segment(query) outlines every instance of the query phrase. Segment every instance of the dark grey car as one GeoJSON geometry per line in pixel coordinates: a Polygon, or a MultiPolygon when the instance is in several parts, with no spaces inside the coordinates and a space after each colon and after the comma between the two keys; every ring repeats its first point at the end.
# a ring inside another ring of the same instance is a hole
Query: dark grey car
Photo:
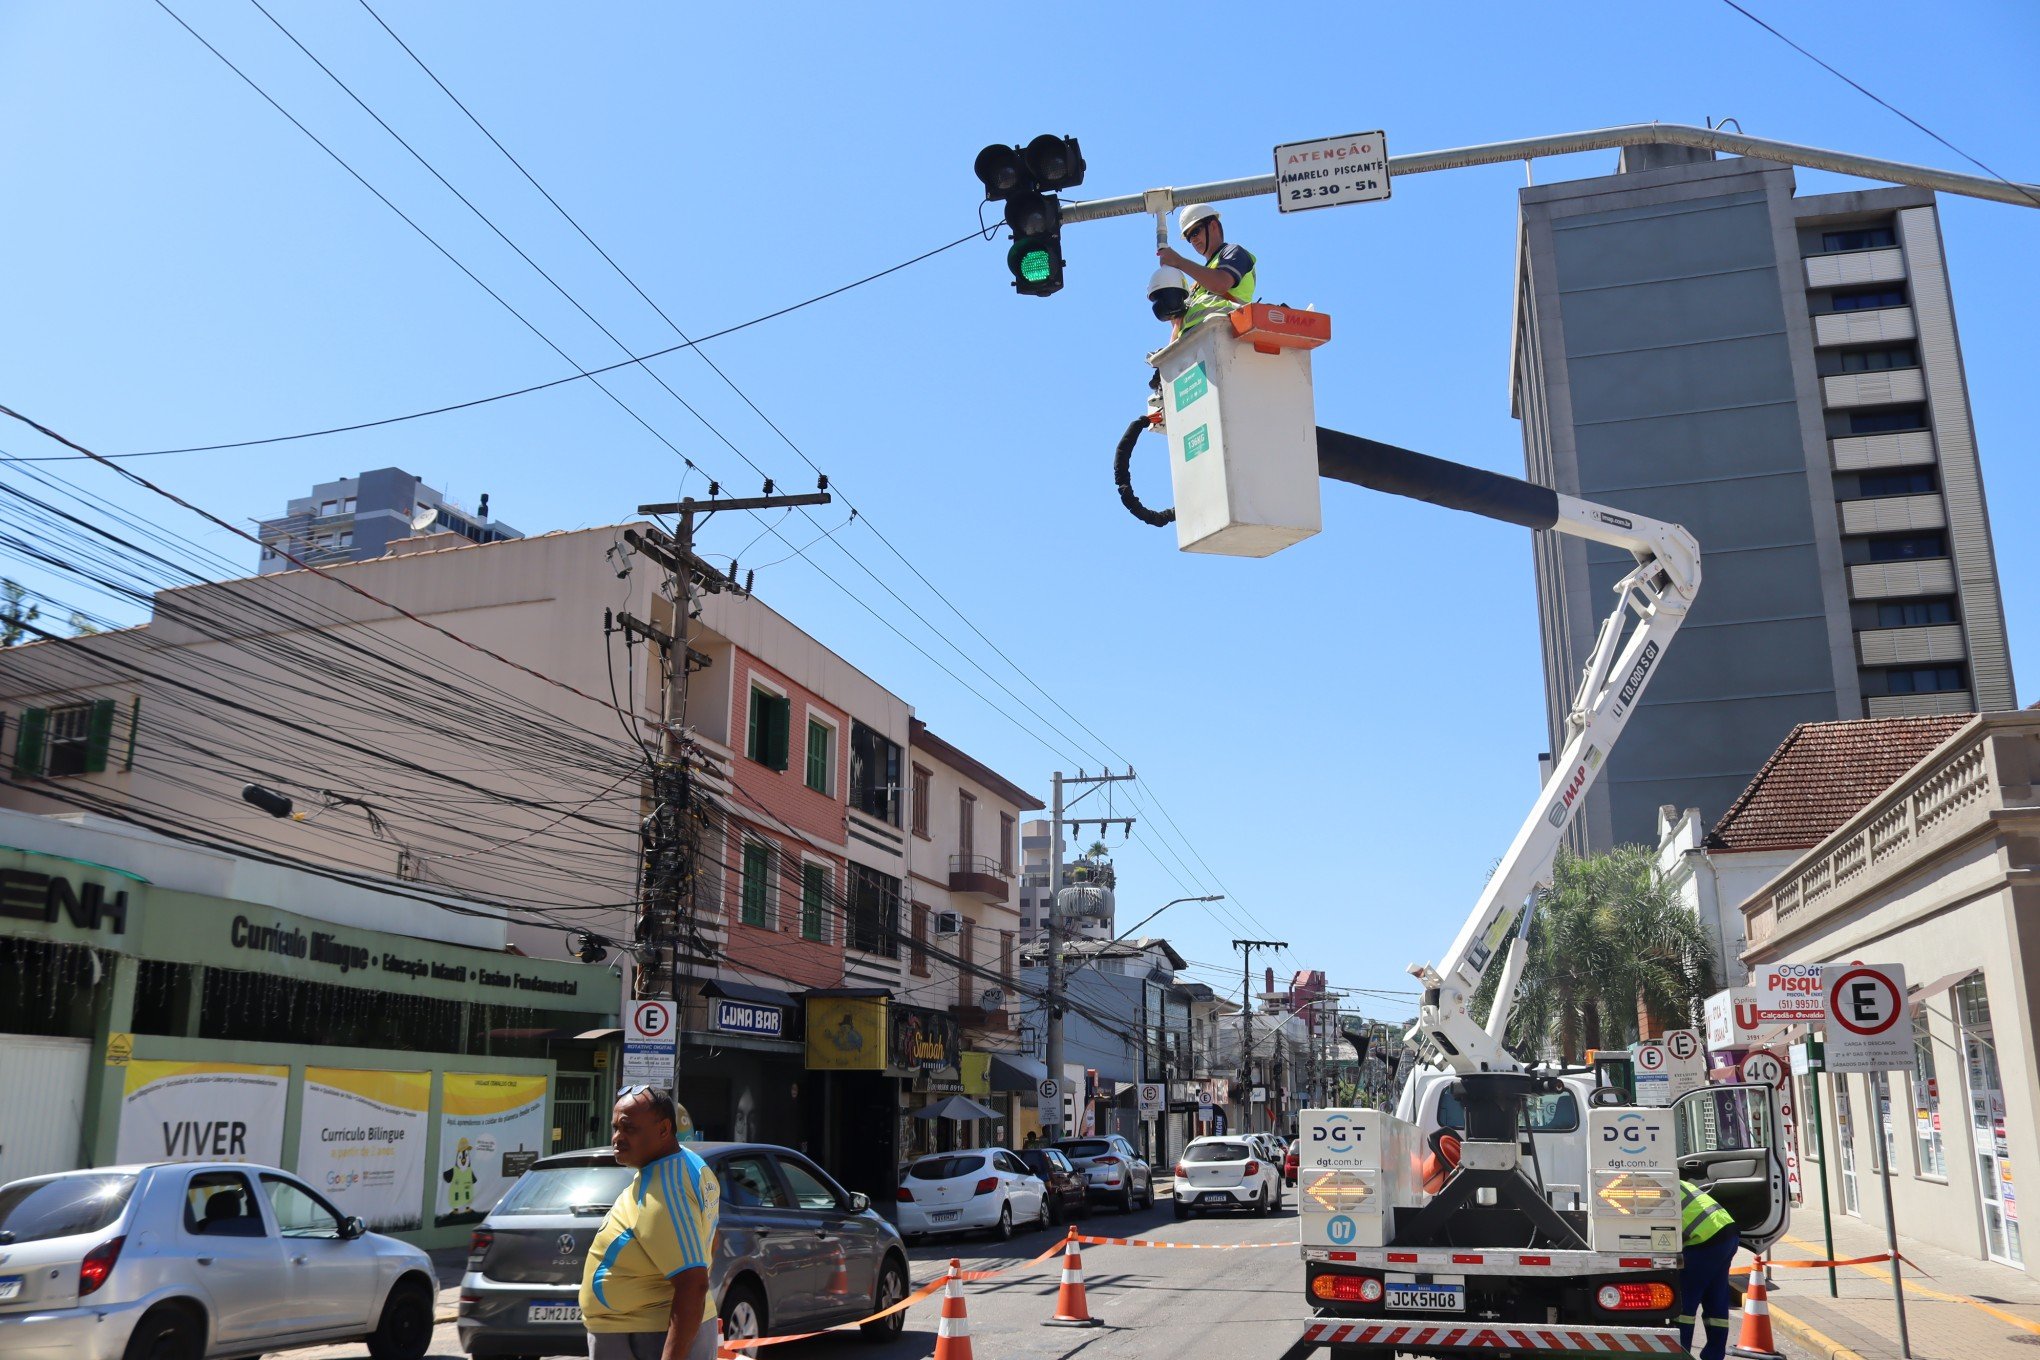
{"type": "MultiPolygon", "coordinates": [[[[706,1160],[721,1184],[721,1209],[709,1282],[729,1339],[824,1327],[867,1316],[904,1298],[909,1280],[906,1254],[894,1228],[870,1210],[867,1197],[845,1191],[804,1155],[782,1146],[750,1143],[692,1143],[687,1146],[706,1160]]],[[[617,1164],[611,1149],[604,1147],[543,1157],[524,1173],[475,1231],[461,1291],[457,1327],[463,1350],[476,1357],[586,1354],[578,1297],[587,1250],[611,1205],[629,1183],[632,1171],[617,1164]]],[[[897,1336],[904,1327],[904,1310],[865,1328],[866,1336],[879,1342],[897,1336]]]]}

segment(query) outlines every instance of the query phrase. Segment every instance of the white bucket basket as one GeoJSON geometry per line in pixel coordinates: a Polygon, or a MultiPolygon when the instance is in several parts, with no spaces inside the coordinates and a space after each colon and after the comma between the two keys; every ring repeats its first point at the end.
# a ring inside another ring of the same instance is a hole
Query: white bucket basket
{"type": "MultiPolygon", "coordinates": [[[[1164,402],[1179,549],[1248,557],[1266,557],[1322,529],[1315,417],[1309,348],[1283,346],[1266,353],[1221,316],[1198,327],[1156,355],[1164,402]]],[[[1281,325],[1285,309],[1258,307],[1250,310],[1281,325]]]]}

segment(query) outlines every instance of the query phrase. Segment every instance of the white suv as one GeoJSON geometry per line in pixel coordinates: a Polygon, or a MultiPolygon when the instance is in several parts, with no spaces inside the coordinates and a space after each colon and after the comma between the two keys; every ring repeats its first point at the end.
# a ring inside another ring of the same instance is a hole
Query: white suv
{"type": "Polygon", "coordinates": [[[1283,1195],[1280,1162],[1267,1156],[1267,1149],[1257,1134],[1238,1137],[1214,1136],[1193,1139],[1176,1165],[1175,1215],[1179,1220],[1207,1211],[1250,1211],[1262,1214],[1281,1209],[1283,1195]]]}

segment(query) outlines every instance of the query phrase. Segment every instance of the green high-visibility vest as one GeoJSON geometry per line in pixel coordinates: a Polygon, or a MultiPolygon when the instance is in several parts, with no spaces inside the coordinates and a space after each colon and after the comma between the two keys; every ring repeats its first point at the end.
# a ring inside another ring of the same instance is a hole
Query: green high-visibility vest
{"type": "Polygon", "coordinates": [[[1680,1181],[1682,1203],[1682,1244],[1689,1248],[1708,1242],[1725,1230],[1734,1229],[1734,1218],[1710,1196],[1689,1183],[1680,1181]]]}
{"type": "MultiPolygon", "coordinates": [[[[1185,334],[1212,317],[1229,313],[1254,300],[1256,284],[1256,266],[1248,270],[1236,286],[1224,293],[1213,293],[1200,283],[1193,283],[1188,299],[1182,329],[1185,334]]],[[[1220,250],[1212,253],[1204,262],[1207,268],[1213,268],[1225,247],[1221,245],[1220,250]]]]}

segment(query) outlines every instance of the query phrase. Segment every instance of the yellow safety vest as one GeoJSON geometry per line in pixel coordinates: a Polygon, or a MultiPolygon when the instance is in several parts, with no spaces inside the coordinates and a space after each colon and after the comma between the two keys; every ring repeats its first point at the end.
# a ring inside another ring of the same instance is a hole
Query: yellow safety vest
{"type": "MultiPolygon", "coordinates": [[[[1211,317],[1229,313],[1254,300],[1256,285],[1256,268],[1249,268],[1238,284],[1223,294],[1212,292],[1200,283],[1193,282],[1186,309],[1182,329],[1185,334],[1211,317]]],[[[1214,268],[1225,246],[1221,245],[1220,250],[1212,253],[1204,262],[1206,268],[1214,268]]]]}
{"type": "Polygon", "coordinates": [[[1681,1181],[1682,1213],[1681,1229],[1683,1246],[1690,1248],[1706,1243],[1735,1225],[1733,1217],[1710,1196],[1691,1184],[1681,1181]]]}

